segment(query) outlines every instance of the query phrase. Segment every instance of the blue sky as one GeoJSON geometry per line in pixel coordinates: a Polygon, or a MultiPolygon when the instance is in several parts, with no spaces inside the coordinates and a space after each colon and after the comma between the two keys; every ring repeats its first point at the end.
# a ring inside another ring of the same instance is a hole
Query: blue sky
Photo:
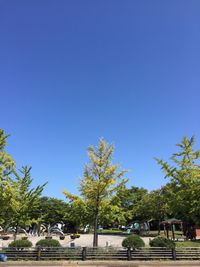
{"type": "Polygon", "coordinates": [[[114,162],[120,163],[123,168],[128,169],[129,185],[142,186],[150,190],[158,188],[166,182],[153,157],[168,159],[176,149],[175,145],[185,136],[195,135],[197,147],[200,147],[200,130],[199,123],[200,107],[199,103],[200,95],[200,1],[191,0],[159,1],[153,0],[123,1],[113,0],[91,1],[39,0],[0,0],[0,100],[1,114],[0,127],[10,134],[7,150],[17,161],[18,168],[26,164],[31,165],[35,185],[48,181],[44,194],[55,197],[63,198],[62,192],[64,188],[73,193],[77,193],[77,189],[84,165],[87,161],[86,149],[91,144],[96,145],[100,136],[115,145],[114,162]]]}

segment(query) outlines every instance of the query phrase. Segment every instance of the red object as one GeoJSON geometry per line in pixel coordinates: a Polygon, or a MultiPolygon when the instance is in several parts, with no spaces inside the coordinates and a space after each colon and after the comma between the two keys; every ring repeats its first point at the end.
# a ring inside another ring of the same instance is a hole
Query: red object
{"type": "Polygon", "coordinates": [[[195,228],[196,237],[200,237],[200,225],[195,225],[194,229],[195,228]]]}

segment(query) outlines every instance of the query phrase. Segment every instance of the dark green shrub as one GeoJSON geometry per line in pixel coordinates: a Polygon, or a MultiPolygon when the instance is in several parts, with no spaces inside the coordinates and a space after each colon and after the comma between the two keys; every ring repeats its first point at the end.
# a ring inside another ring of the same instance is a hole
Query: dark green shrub
{"type": "Polygon", "coordinates": [[[137,248],[144,247],[145,245],[145,244],[141,237],[137,235],[131,235],[127,237],[122,241],[122,246],[124,247],[137,248]]]}
{"type": "Polygon", "coordinates": [[[175,242],[164,237],[157,237],[155,238],[151,240],[150,239],[149,245],[152,247],[164,247],[170,249],[175,248],[175,242]]]}
{"type": "Polygon", "coordinates": [[[21,248],[25,248],[32,247],[32,242],[28,240],[14,240],[16,241],[12,241],[9,245],[9,247],[21,248]]]}
{"type": "Polygon", "coordinates": [[[45,236],[45,239],[52,239],[52,236],[45,236]]]}
{"type": "Polygon", "coordinates": [[[36,244],[36,246],[40,246],[45,248],[50,247],[61,247],[60,242],[58,240],[52,239],[43,239],[39,240],[36,244]]]}

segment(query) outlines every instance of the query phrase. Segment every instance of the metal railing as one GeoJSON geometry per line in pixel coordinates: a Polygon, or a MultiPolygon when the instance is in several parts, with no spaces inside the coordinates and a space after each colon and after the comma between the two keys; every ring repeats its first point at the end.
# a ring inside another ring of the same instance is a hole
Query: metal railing
{"type": "Polygon", "coordinates": [[[0,253],[4,253],[8,258],[8,260],[35,260],[39,261],[46,260],[106,260],[126,260],[130,261],[137,260],[200,260],[200,247],[183,247],[174,249],[158,248],[142,248],[134,250],[130,248],[124,249],[125,248],[105,247],[100,247],[96,248],[88,247],[78,247],[72,248],[68,247],[50,248],[34,247],[36,248],[1,248],[0,253]]]}

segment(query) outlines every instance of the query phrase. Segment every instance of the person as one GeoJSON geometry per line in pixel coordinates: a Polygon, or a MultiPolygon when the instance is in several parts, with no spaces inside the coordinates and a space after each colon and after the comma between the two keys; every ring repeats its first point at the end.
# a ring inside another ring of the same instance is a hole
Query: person
{"type": "Polygon", "coordinates": [[[5,262],[7,261],[7,256],[4,254],[0,254],[0,261],[5,262]]]}

